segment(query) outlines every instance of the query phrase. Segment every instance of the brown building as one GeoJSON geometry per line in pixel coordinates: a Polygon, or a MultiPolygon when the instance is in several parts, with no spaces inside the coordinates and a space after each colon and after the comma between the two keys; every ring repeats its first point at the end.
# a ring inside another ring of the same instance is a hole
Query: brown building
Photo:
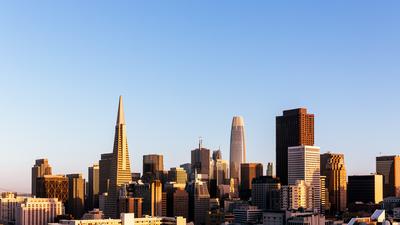
{"type": "Polygon", "coordinates": [[[376,157],[376,173],[379,174],[383,175],[383,198],[391,196],[400,197],[400,156],[396,156],[394,155],[392,156],[382,156],[376,157]]]}
{"type": "Polygon", "coordinates": [[[111,165],[113,157],[113,153],[104,153],[106,154],[101,154],[101,158],[99,161],[99,195],[100,195],[109,191],[110,177],[111,165]]]}
{"type": "Polygon", "coordinates": [[[36,196],[37,195],[36,190],[36,181],[38,177],[41,177],[45,175],[51,175],[52,173],[52,169],[50,165],[48,163],[48,159],[39,159],[35,161],[35,165],[32,168],[32,175],[31,192],[32,196],[36,196]]]}
{"type": "Polygon", "coordinates": [[[185,184],[180,184],[172,182],[166,184],[167,206],[167,216],[170,217],[174,217],[181,216],[185,218],[188,218],[189,210],[188,212],[189,196],[185,189],[185,184]]]}
{"type": "Polygon", "coordinates": [[[72,215],[75,219],[80,219],[84,213],[84,209],[85,189],[85,179],[83,179],[82,174],[69,174],[67,175],[68,181],[68,200],[66,206],[66,211],[67,213],[72,215]]]}
{"type": "Polygon", "coordinates": [[[36,190],[37,196],[35,197],[42,198],[59,198],[57,199],[65,204],[66,203],[68,199],[69,187],[68,182],[68,178],[64,176],[60,175],[45,175],[42,177],[38,177],[36,181],[36,190]]]}
{"type": "Polygon", "coordinates": [[[163,202],[162,193],[162,183],[158,180],[156,180],[152,182],[150,187],[151,199],[151,216],[162,216],[163,212],[163,207],[162,200],[163,202]]]}
{"type": "Polygon", "coordinates": [[[195,149],[191,151],[191,159],[192,173],[197,172],[197,174],[203,174],[209,176],[210,172],[210,150],[203,147],[202,145],[202,141],[200,140],[199,144],[199,148],[195,149]]]}
{"type": "Polygon", "coordinates": [[[325,184],[328,191],[328,197],[327,201],[330,205],[330,209],[335,212],[342,212],[346,209],[347,205],[347,179],[345,166],[344,159],[344,155],[340,154],[332,153],[328,152],[320,155],[320,167],[321,175],[326,177],[325,184]]]}
{"type": "Polygon", "coordinates": [[[244,199],[248,199],[251,195],[252,183],[253,178],[257,178],[261,176],[263,176],[263,165],[260,163],[242,163],[240,172],[241,178],[240,193],[240,197],[244,199]]]}
{"type": "Polygon", "coordinates": [[[288,147],[306,145],[310,146],[314,145],[314,114],[308,114],[307,109],[303,108],[296,109],[288,110],[283,111],[283,116],[276,116],[276,176],[280,178],[282,185],[288,185],[288,147]]]}
{"type": "Polygon", "coordinates": [[[369,175],[358,175],[348,176],[348,189],[347,193],[348,197],[348,204],[359,202],[367,203],[378,204],[383,201],[383,192],[382,188],[383,180],[383,176],[378,174],[373,174],[369,175]]]}
{"type": "Polygon", "coordinates": [[[143,173],[142,180],[147,183],[150,183],[155,180],[162,180],[163,178],[164,168],[163,159],[163,155],[151,154],[147,155],[143,155],[143,173]]]}
{"type": "Polygon", "coordinates": [[[134,213],[135,217],[137,218],[141,218],[142,216],[143,211],[142,210],[143,199],[142,198],[128,197],[123,197],[119,199],[119,212],[122,213],[134,213]]]}

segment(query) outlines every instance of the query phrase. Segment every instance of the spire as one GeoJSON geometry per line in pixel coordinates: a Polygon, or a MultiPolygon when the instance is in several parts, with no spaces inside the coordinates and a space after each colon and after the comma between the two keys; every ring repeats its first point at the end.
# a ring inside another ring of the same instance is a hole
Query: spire
{"type": "Polygon", "coordinates": [[[125,124],[125,120],[123,106],[122,95],[120,95],[119,100],[118,113],[116,125],[123,124],[125,124]]]}

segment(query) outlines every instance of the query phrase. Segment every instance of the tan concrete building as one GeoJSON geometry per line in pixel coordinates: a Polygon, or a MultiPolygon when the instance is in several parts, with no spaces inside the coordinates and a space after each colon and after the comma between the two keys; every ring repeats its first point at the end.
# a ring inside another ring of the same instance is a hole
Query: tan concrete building
{"type": "Polygon", "coordinates": [[[84,207],[85,205],[85,180],[82,176],[82,174],[67,174],[69,190],[68,188],[68,200],[66,206],[66,211],[67,213],[72,215],[75,219],[80,219],[84,213],[85,209],[84,207]]]}
{"type": "Polygon", "coordinates": [[[186,184],[188,175],[184,169],[180,167],[174,167],[176,168],[171,168],[168,172],[168,179],[170,182],[174,182],[180,184],[186,184]]]}
{"type": "Polygon", "coordinates": [[[19,203],[16,209],[16,225],[46,225],[53,222],[56,216],[64,214],[64,208],[62,202],[55,198],[26,198],[23,202],[19,203]]]}
{"type": "Polygon", "coordinates": [[[42,198],[55,198],[59,199],[64,205],[67,202],[69,194],[69,182],[67,177],[63,175],[45,175],[37,178],[36,185],[36,189],[37,197],[42,198]]]}
{"type": "Polygon", "coordinates": [[[7,224],[9,223],[14,224],[15,222],[16,213],[16,209],[19,203],[23,202],[25,199],[25,197],[17,197],[14,193],[8,192],[4,193],[2,193],[0,199],[0,223],[7,224]]]}
{"type": "Polygon", "coordinates": [[[110,182],[108,195],[107,199],[105,203],[105,211],[104,213],[106,217],[117,218],[118,216],[118,206],[119,192],[123,185],[127,184],[132,181],[129,156],[127,139],[125,118],[123,106],[122,96],[120,96],[119,101],[117,120],[116,122],[113,152],[110,174],[110,182]]]}
{"type": "Polygon", "coordinates": [[[31,190],[31,194],[32,196],[36,196],[36,181],[38,177],[41,177],[45,175],[51,175],[52,173],[52,167],[49,165],[48,160],[49,159],[37,159],[35,162],[34,166],[32,168],[32,173],[31,190]]]}
{"type": "Polygon", "coordinates": [[[346,209],[347,205],[347,178],[345,165],[344,160],[344,155],[342,154],[332,153],[328,152],[320,155],[320,163],[321,175],[326,176],[326,185],[328,192],[329,198],[326,200],[329,201],[331,210],[338,212],[342,212],[346,209]]]}

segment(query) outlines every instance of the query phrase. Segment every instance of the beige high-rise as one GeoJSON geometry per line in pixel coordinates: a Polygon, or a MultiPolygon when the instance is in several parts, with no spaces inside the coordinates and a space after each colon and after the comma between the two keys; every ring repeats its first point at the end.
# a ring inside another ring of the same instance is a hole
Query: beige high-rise
{"type": "Polygon", "coordinates": [[[126,184],[132,181],[129,156],[127,139],[126,130],[125,118],[124,114],[122,96],[120,96],[119,101],[118,113],[117,120],[115,128],[115,134],[113,152],[110,175],[110,182],[109,191],[105,206],[105,213],[106,217],[118,218],[118,206],[119,190],[126,184]]]}
{"type": "Polygon", "coordinates": [[[234,116],[232,122],[231,132],[230,149],[230,178],[236,179],[237,183],[240,183],[240,169],[241,163],[245,163],[246,161],[246,153],[245,136],[244,121],[243,117],[239,116],[234,116]]]}
{"type": "Polygon", "coordinates": [[[320,163],[321,175],[326,176],[326,186],[328,190],[329,194],[329,202],[331,206],[331,210],[338,212],[342,212],[346,209],[347,205],[347,185],[346,172],[344,160],[344,155],[342,154],[332,153],[328,152],[328,153],[321,154],[320,159],[320,163]]]}
{"type": "Polygon", "coordinates": [[[383,175],[383,198],[392,196],[399,197],[400,197],[400,156],[394,155],[392,156],[382,156],[376,157],[376,173],[379,174],[383,175]]]}
{"type": "Polygon", "coordinates": [[[45,175],[51,175],[52,173],[52,169],[48,162],[48,159],[39,159],[35,161],[35,164],[32,168],[32,177],[31,190],[31,194],[32,196],[36,196],[37,195],[36,190],[36,181],[38,177],[42,177],[45,175]]]}

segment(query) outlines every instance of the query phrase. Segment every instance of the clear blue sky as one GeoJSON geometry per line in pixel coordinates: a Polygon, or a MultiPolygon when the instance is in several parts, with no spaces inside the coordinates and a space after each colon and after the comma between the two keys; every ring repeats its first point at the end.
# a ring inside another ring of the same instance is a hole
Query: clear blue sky
{"type": "Polygon", "coordinates": [[[31,166],[36,158],[48,157],[55,173],[87,173],[87,167],[99,159],[100,154],[112,151],[118,96],[123,94],[126,115],[131,162],[135,171],[141,171],[142,154],[155,153],[164,154],[166,169],[190,161],[190,150],[196,147],[198,136],[204,136],[204,145],[212,149],[221,147],[224,159],[229,159],[229,140],[231,117],[238,114],[245,117],[248,160],[265,163],[275,160],[275,116],[289,108],[306,107],[316,115],[316,143],[323,151],[344,152],[349,174],[374,172],[376,155],[400,153],[399,120],[400,102],[400,3],[396,1],[275,1],[107,1],[12,1],[0,3],[0,188],[19,191],[29,191],[31,166]]]}

